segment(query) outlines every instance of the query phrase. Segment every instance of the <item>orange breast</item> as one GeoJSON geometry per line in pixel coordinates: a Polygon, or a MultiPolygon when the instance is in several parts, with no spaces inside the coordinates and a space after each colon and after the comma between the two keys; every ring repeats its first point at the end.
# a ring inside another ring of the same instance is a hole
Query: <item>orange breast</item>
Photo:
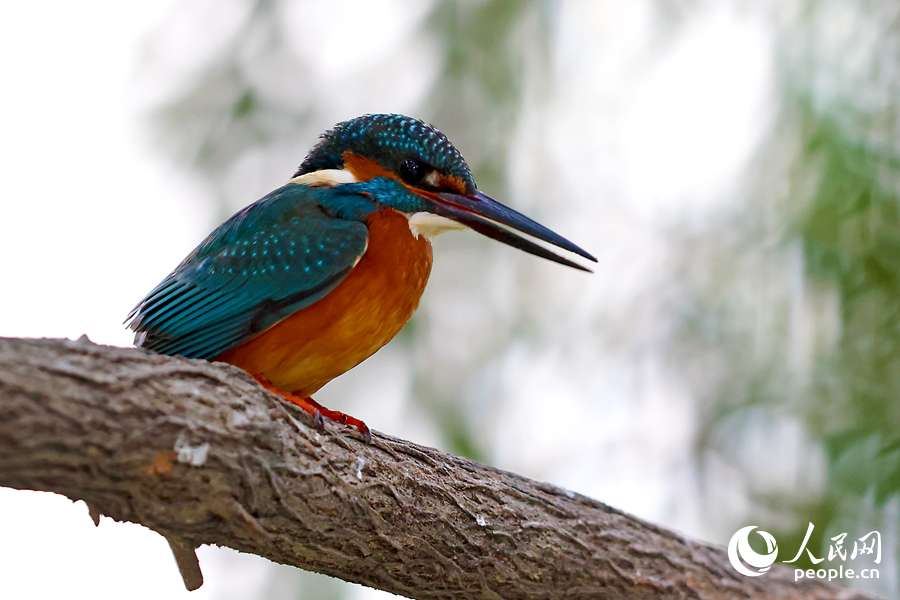
{"type": "Polygon", "coordinates": [[[254,375],[263,374],[279,389],[303,397],[310,396],[329,381],[352,368],[373,354],[396,335],[413,314],[426,284],[432,264],[432,246],[426,239],[413,237],[405,216],[389,207],[374,213],[368,220],[368,246],[364,255],[343,281],[329,294],[309,307],[300,310],[237,347],[222,354],[216,359],[239,367],[254,375]]]}

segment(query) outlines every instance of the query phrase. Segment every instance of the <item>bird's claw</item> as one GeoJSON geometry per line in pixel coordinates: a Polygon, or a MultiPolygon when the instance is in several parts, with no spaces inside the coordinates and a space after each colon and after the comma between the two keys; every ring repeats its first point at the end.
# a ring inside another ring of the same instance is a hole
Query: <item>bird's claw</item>
{"type": "Polygon", "coordinates": [[[326,428],[324,418],[319,410],[315,409],[313,416],[315,423],[316,428],[321,432],[325,432],[326,428]]]}

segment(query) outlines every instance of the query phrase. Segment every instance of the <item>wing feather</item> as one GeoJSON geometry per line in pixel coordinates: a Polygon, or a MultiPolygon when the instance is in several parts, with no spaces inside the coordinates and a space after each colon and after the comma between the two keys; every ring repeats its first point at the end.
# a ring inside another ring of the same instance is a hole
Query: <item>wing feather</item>
{"type": "Polygon", "coordinates": [[[269,326],[322,298],[342,281],[365,252],[367,241],[367,228],[361,220],[340,218],[324,207],[318,190],[301,185],[287,185],[242,210],[213,232],[168,276],[137,305],[128,316],[129,325],[136,333],[136,344],[161,353],[208,359],[238,345],[269,326]]]}

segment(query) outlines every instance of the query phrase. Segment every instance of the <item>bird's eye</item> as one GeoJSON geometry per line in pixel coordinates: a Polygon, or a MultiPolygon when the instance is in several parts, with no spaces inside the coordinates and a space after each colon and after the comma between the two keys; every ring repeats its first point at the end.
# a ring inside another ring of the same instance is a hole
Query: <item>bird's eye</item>
{"type": "Polygon", "coordinates": [[[419,161],[414,159],[410,159],[403,162],[399,168],[399,174],[403,180],[405,182],[412,185],[419,183],[425,176],[427,172],[427,168],[426,165],[419,161]]]}

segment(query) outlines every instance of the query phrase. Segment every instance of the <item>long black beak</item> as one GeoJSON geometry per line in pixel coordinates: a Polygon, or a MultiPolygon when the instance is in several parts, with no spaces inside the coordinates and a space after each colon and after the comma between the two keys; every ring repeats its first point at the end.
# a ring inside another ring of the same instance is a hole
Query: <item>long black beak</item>
{"type": "Polygon", "coordinates": [[[477,190],[469,196],[443,192],[434,194],[439,201],[434,201],[429,211],[464,225],[486,236],[532,254],[582,271],[593,272],[588,268],[564,258],[508,229],[514,229],[595,262],[598,260],[583,249],[547,228],[516,211],[494,200],[477,190]]]}

